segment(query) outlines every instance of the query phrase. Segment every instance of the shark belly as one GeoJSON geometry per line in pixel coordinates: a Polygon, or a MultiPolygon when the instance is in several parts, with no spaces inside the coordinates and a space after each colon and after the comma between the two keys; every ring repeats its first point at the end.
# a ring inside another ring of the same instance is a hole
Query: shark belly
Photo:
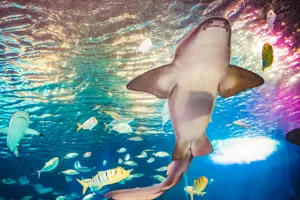
{"type": "Polygon", "coordinates": [[[22,139],[25,134],[25,132],[28,127],[28,121],[23,118],[18,118],[13,120],[9,127],[9,130],[7,138],[7,145],[12,152],[15,152],[17,147],[19,146],[19,143],[22,139]]]}

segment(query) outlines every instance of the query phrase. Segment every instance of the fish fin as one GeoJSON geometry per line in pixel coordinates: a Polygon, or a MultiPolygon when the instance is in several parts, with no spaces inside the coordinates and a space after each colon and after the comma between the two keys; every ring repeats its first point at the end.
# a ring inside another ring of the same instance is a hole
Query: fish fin
{"type": "Polygon", "coordinates": [[[41,170],[39,170],[37,171],[38,177],[39,180],[41,174],[41,170]]]}
{"type": "Polygon", "coordinates": [[[85,194],[86,191],[90,185],[87,183],[81,180],[77,179],[76,179],[82,186],[83,187],[82,194],[85,194]]]}
{"type": "Polygon", "coordinates": [[[132,80],[126,85],[127,89],[135,91],[146,92],[156,96],[157,97],[161,99],[165,99],[169,97],[172,93],[173,90],[176,85],[176,67],[173,63],[167,65],[161,66],[154,69],[152,69],[138,76],[132,80]]]}
{"type": "Polygon", "coordinates": [[[104,130],[105,132],[108,128],[109,129],[108,133],[111,133],[112,130],[113,129],[108,127],[110,126],[105,123],[104,124],[105,126],[104,130]]]}
{"type": "Polygon", "coordinates": [[[190,197],[191,200],[193,200],[193,191],[191,191],[193,190],[189,191],[190,197]]]}
{"type": "Polygon", "coordinates": [[[8,134],[8,129],[10,128],[6,127],[5,128],[1,128],[0,131],[0,133],[4,134],[8,134]]]}
{"type": "Polygon", "coordinates": [[[228,72],[227,76],[220,82],[219,86],[219,90],[220,96],[224,97],[224,98],[233,96],[245,90],[252,88],[257,87],[263,84],[264,83],[264,79],[260,76],[257,74],[250,71],[237,66],[231,65],[228,72]]]}
{"type": "Polygon", "coordinates": [[[181,139],[179,138],[176,143],[176,145],[174,151],[173,150],[172,160],[179,160],[184,157],[185,157],[185,156],[188,152],[190,148],[190,143],[192,142],[187,140],[181,139]]]}
{"type": "Polygon", "coordinates": [[[200,193],[202,197],[203,196],[207,193],[205,192],[202,192],[200,193]]]}
{"type": "Polygon", "coordinates": [[[45,137],[44,134],[40,133],[39,132],[29,128],[27,128],[25,132],[25,134],[36,135],[43,137],[45,137]]]}
{"type": "Polygon", "coordinates": [[[195,157],[198,156],[203,156],[209,154],[213,151],[213,148],[209,140],[206,135],[207,134],[203,134],[203,135],[200,139],[196,140],[193,140],[191,146],[192,155],[195,157]]]}
{"type": "Polygon", "coordinates": [[[77,129],[78,132],[82,127],[83,126],[79,123],[77,123],[78,128],[77,129]]]}

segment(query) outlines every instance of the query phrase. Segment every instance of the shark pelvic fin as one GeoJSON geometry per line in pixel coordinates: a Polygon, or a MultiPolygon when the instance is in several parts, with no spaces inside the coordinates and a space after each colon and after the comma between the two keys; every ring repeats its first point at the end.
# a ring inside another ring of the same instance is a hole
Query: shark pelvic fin
{"type": "Polygon", "coordinates": [[[203,137],[197,140],[193,140],[191,146],[191,150],[192,154],[194,157],[199,156],[203,156],[209,154],[213,152],[213,148],[212,145],[208,139],[206,135],[207,134],[203,134],[203,137]]]}
{"type": "Polygon", "coordinates": [[[190,149],[191,143],[192,142],[187,140],[181,139],[179,138],[176,143],[175,149],[174,149],[172,157],[172,160],[179,160],[183,158],[187,154],[190,149]]]}
{"type": "Polygon", "coordinates": [[[229,71],[227,75],[221,82],[219,86],[219,91],[220,95],[225,98],[233,96],[245,90],[252,88],[257,87],[263,84],[264,83],[264,79],[260,76],[257,74],[250,71],[237,66],[231,65],[229,71]]]}
{"type": "Polygon", "coordinates": [[[157,97],[161,99],[165,99],[169,97],[171,95],[174,88],[176,84],[176,68],[172,62],[171,64],[162,66],[148,71],[138,76],[131,81],[126,85],[127,89],[135,91],[146,92],[156,96],[157,97]]]}

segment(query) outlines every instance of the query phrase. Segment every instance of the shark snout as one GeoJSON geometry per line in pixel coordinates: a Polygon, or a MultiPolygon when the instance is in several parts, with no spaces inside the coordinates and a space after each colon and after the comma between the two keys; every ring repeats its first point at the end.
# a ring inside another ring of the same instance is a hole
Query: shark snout
{"type": "Polygon", "coordinates": [[[205,30],[210,29],[208,28],[216,27],[225,29],[227,33],[230,29],[230,24],[228,20],[224,18],[209,18],[211,19],[207,19],[203,24],[202,29],[205,30]]]}

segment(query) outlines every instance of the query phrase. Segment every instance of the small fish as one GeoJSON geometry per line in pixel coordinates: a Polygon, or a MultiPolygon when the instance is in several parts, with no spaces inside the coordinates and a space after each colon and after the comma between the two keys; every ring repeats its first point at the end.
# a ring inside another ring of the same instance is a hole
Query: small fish
{"type": "Polygon", "coordinates": [[[86,191],[89,186],[96,186],[99,191],[103,186],[116,183],[121,181],[129,176],[132,170],[126,170],[121,167],[117,167],[117,168],[110,169],[105,171],[101,171],[92,178],[93,179],[88,182],[85,182],[81,180],[77,179],[77,180],[83,187],[82,195],[83,193],[84,195],[86,191]]]}
{"type": "Polygon", "coordinates": [[[95,169],[95,167],[91,168],[85,166],[81,166],[80,162],[78,161],[77,160],[74,164],[74,168],[78,171],[86,173],[85,172],[93,171],[91,170],[95,169]]]}
{"type": "Polygon", "coordinates": [[[135,119],[133,118],[122,118],[119,120],[115,120],[111,121],[108,125],[108,127],[113,127],[118,124],[121,123],[129,124],[130,123],[135,119]]]}
{"type": "Polygon", "coordinates": [[[142,41],[137,49],[137,52],[139,52],[143,54],[149,51],[152,47],[152,42],[150,38],[148,38],[142,41]]]}
{"type": "Polygon", "coordinates": [[[106,166],[107,162],[105,159],[102,164],[104,165],[102,166],[106,166]]]}
{"type": "Polygon", "coordinates": [[[231,123],[234,124],[234,125],[246,128],[250,128],[251,130],[251,126],[244,123],[244,122],[237,120],[231,123]]]}
{"type": "Polygon", "coordinates": [[[42,169],[38,171],[37,170],[38,176],[38,180],[40,177],[41,172],[48,172],[54,170],[57,166],[59,162],[59,158],[57,157],[55,157],[53,158],[47,162],[46,163],[42,169]]]}
{"type": "Polygon", "coordinates": [[[130,141],[142,141],[143,139],[141,137],[137,136],[133,137],[127,139],[130,141]]]}
{"type": "Polygon", "coordinates": [[[273,10],[269,10],[267,14],[267,24],[269,29],[273,29],[275,20],[276,20],[276,16],[277,16],[273,10]]]}
{"type": "Polygon", "coordinates": [[[151,177],[153,177],[153,178],[161,182],[165,180],[166,178],[160,175],[155,175],[151,177]]]}
{"type": "Polygon", "coordinates": [[[285,139],[286,140],[291,143],[295,145],[300,146],[300,128],[295,128],[297,129],[294,129],[290,131],[287,134],[286,132],[285,139]]]}
{"type": "Polygon", "coordinates": [[[33,196],[25,196],[20,200],[29,200],[33,198],[33,196]]]}
{"type": "Polygon", "coordinates": [[[26,176],[22,176],[20,177],[18,183],[19,181],[19,184],[23,185],[27,185],[29,182],[28,178],[26,176]]]}
{"type": "Polygon", "coordinates": [[[167,166],[161,167],[155,170],[160,172],[163,171],[167,171],[168,169],[168,167],[167,166]]]}
{"type": "Polygon", "coordinates": [[[206,192],[203,192],[203,191],[206,187],[208,183],[208,179],[204,176],[199,177],[198,179],[194,180],[193,190],[196,194],[200,195],[201,193],[202,197],[206,192]]]}
{"type": "Polygon", "coordinates": [[[116,125],[112,128],[111,128],[105,123],[104,122],[105,128],[105,132],[108,128],[109,129],[109,133],[113,130],[119,133],[132,133],[133,131],[130,125],[124,123],[120,123],[116,125]]]}
{"type": "Polygon", "coordinates": [[[210,179],[209,181],[209,185],[210,184],[214,182],[214,179],[210,179]]]}
{"type": "Polygon", "coordinates": [[[111,111],[104,111],[106,114],[111,116],[114,120],[118,120],[118,121],[122,119],[122,118],[118,113],[111,111]]]}
{"type": "Polygon", "coordinates": [[[119,153],[123,153],[127,151],[127,149],[122,147],[123,148],[121,148],[118,150],[116,151],[119,153]]]}
{"type": "Polygon", "coordinates": [[[96,196],[96,193],[94,192],[91,194],[89,194],[84,197],[83,200],[88,200],[92,199],[95,194],[96,196]]]}
{"type": "Polygon", "coordinates": [[[194,180],[194,185],[192,186],[186,186],[184,189],[186,192],[190,194],[191,200],[193,200],[193,195],[196,194],[199,196],[199,195],[203,196],[205,196],[203,195],[207,193],[202,191],[206,188],[206,187],[208,183],[208,179],[206,177],[202,176],[198,178],[199,179],[194,180]]]}
{"type": "Polygon", "coordinates": [[[65,196],[59,196],[55,199],[58,200],[65,200],[65,196]]]}
{"type": "Polygon", "coordinates": [[[130,155],[128,154],[127,153],[124,159],[126,161],[128,161],[130,159],[130,155]]]}
{"type": "Polygon", "coordinates": [[[49,187],[50,188],[45,188],[40,184],[34,184],[33,186],[38,193],[43,194],[49,193],[53,191],[53,188],[49,187]]]}
{"type": "Polygon", "coordinates": [[[272,68],[273,60],[274,62],[273,48],[271,44],[267,43],[266,42],[263,46],[262,53],[262,61],[263,63],[262,67],[262,71],[266,70],[264,69],[272,68]]]}
{"type": "Polygon", "coordinates": [[[79,172],[73,169],[67,169],[69,170],[61,171],[61,173],[68,175],[75,175],[79,174],[79,172]]]}
{"type": "Polygon", "coordinates": [[[135,157],[140,158],[146,158],[147,157],[147,153],[144,151],[139,155],[135,157]]]}
{"type": "Polygon", "coordinates": [[[167,152],[161,151],[159,152],[151,154],[157,157],[165,157],[170,156],[167,152]]]}
{"type": "Polygon", "coordinates": [[[78,132],[81,128],[84,129],[92,130],[92,128],[96,126],[98,123],[97,119],[94,117],[92,117],[90,118],[81,125],[80,123],[77,123],[78,127],[77,130],[78,132]]]}
{"type": "Polygon", "coordinates": [[[137,166],[137,163],[133,161],[127,161],[123,163],[126,165],[131,166],[137,166]]]}
{"type": "Polygon", "coordinates": [[[122,158],[119,158],[118,160],[118,164],[122,164],[123,162],[122,158]]]}
{"type": "Polygon", "coordinates": [[[72,177],[68,176],[64,177],[66,178],[66,182],[71,182],[73,180],[72,177]]]}
{"type": "Polygon", "coordinates": [[[92,154],[92,152],[86,152],[84,155],[83,153],[83,157],[86,158],[90,157],[92,154]]]}
{"type": "Polygon", "coordinates": [[[13,184],[17,183],[17,181],[13,179],[9,178],[5,178],[7,179],[3,179],[0,181],[4,184],[10,185],[13,184]]]}
{"type": "Polygon", "coordinates": [[[151,163],[155,161],[156,160],[152,157],[148,159],[147,162],[147,163],[151,163]]]}
{"type": "Polygon", "coordinates": [[[77,153],[71,153],[67,154],[64,158],[65,159],[69,159],[77,157],[79,154],[77,153]]]}
{"type": "Polygon", "coordinates": [[[152,149],[147,149],[145,150],[146,152],[151,151],[155,151],[152,149]]]}

